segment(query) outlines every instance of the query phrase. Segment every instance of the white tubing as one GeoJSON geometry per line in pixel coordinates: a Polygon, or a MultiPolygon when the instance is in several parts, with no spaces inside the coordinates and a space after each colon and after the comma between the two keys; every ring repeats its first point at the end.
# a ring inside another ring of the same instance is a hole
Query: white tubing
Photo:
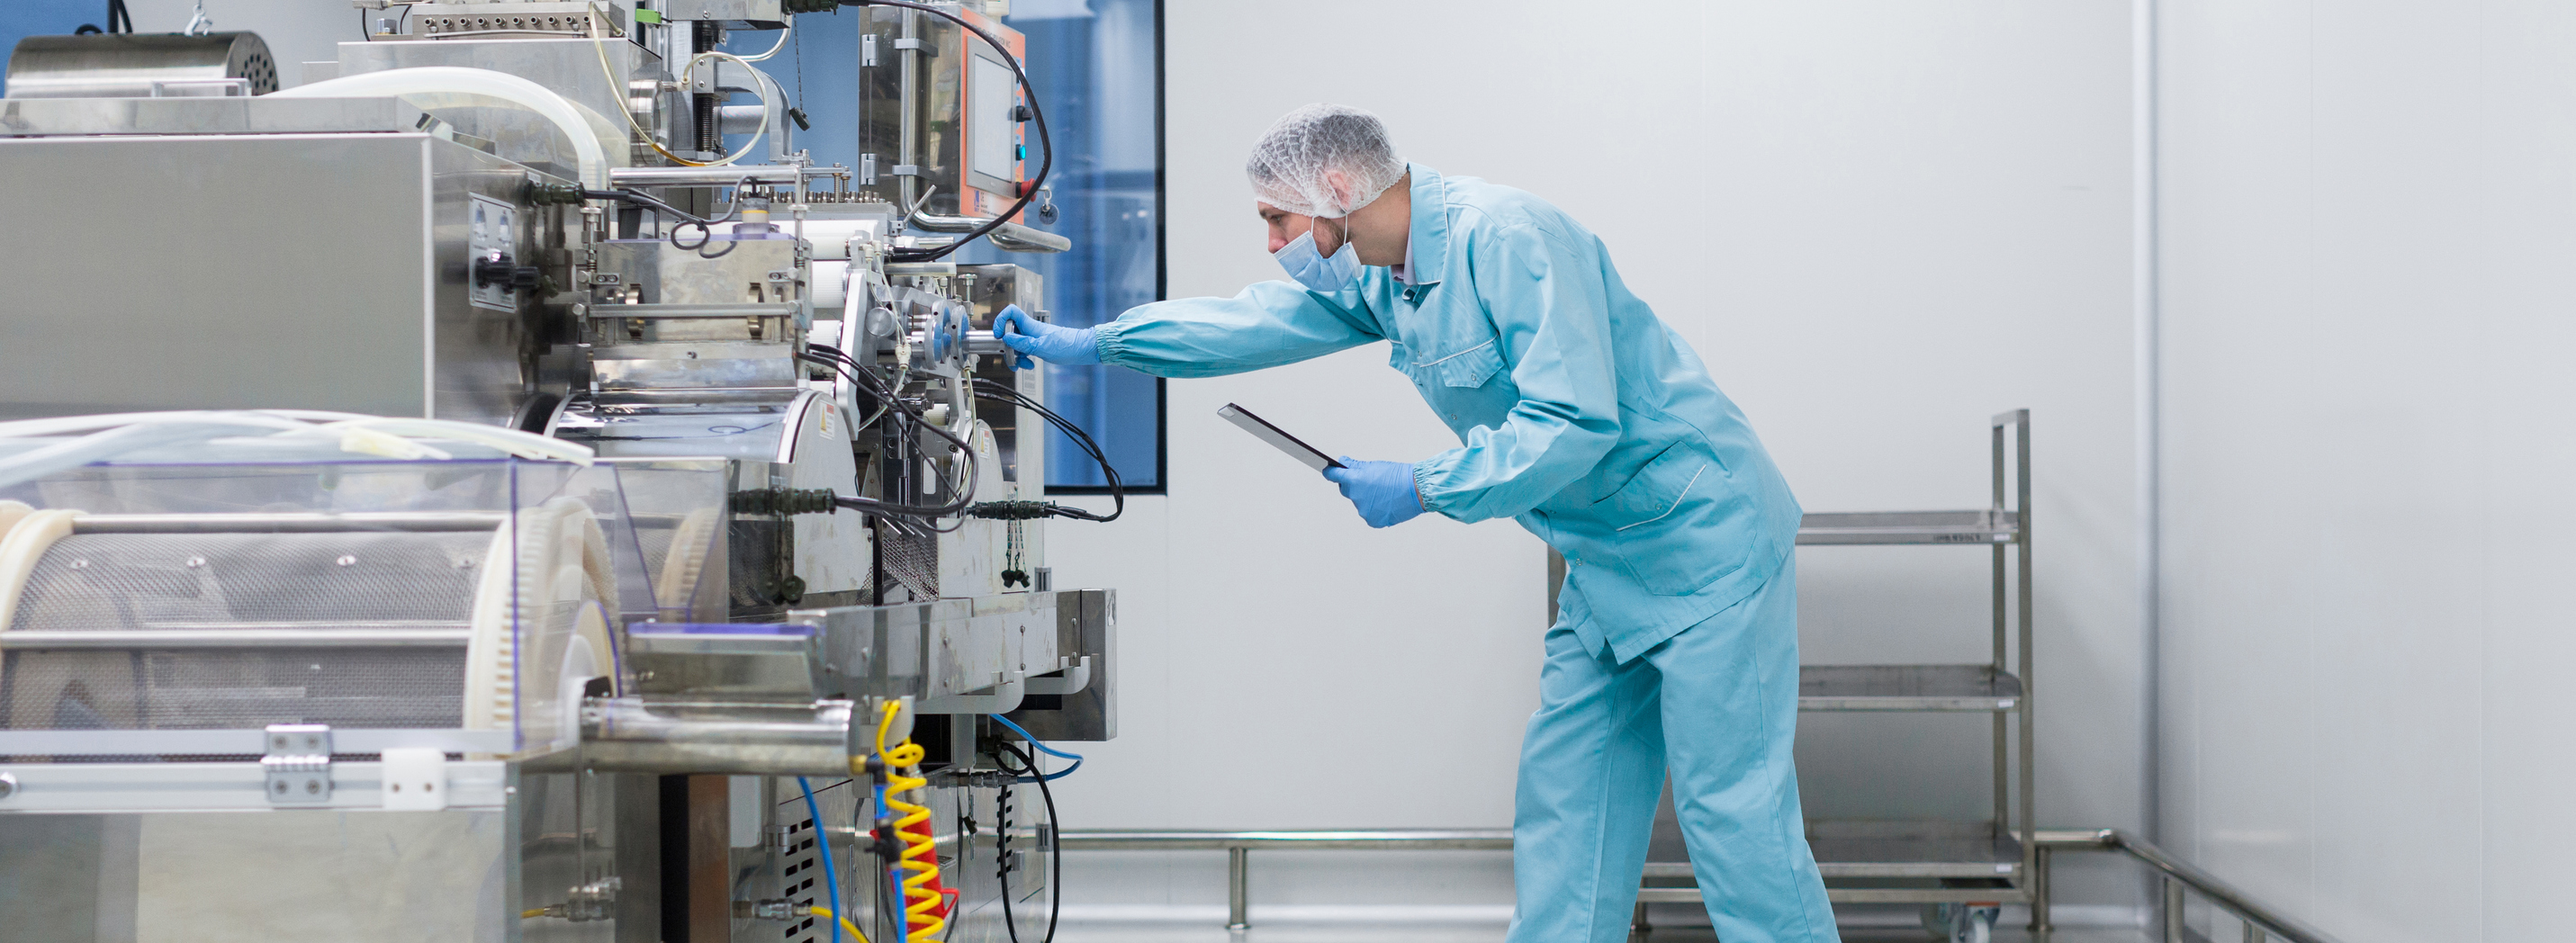
{"type": "Polygon", "coordinates": [[[299,429],[308,421],[330,421],[375,418],[364,414],[293,410],[183,410],[85,415],[0,422],[0,439],[46,437],[142,423],[184,421],[237,421],[244,425],[257,425],[283,430],[299,429]]]}
{"type": "Polygon", "coordinates": [[[358,74],[304,85],[273,93],[269,97],[395,97],[429,100],[413,102],[424,109],[434,107],[437,96],[455,94],[476,95],[505,100],[524,107],[553,122],[572,143],[585,187],[608,189],[608,156],[592,123],[582,109],[550,89],[522,77],[484,69],[436,66],[408,68],[358,74]]]}
{"type": "Polygon", "coordinates": [[[563,461],[582,466],[593,464],[594,450],[581,444],[508,428],[456,421],[391,417],[369,417],[317,426],[284,434],[340,436],[347,432],[361,430],[419,439],[441,439],[481,444],[525,459],[563,461]]]}
{"type": "Polygon", "coordinates": [[[0,439],[48,437],[79,433],[83,436],[0,458],[0,488],[137,451],[268,432],[267,439],[335,437],[343,451],[408,459],[448,459],[451,454],[412,440],[447,440],[477,444],[526,459],[592,465],[595,451],[581,444],[511,429],[465,422],[302,410],[264,410],[260,411],[172,411],[42,419],[0,423],[0,439]]]}
{"type": "Polygon", "coordinates": [[[0,460],[0,489],[139,450],[198,443],[276,427],[245,419],[210,419],[183,419],[138,423],[95,432],[71,440],[55,443],[0,460]]]}

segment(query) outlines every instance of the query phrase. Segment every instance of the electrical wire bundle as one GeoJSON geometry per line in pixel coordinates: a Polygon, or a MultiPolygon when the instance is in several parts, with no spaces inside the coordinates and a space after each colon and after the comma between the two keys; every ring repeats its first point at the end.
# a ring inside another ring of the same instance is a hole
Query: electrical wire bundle
{"type": "Polygon", "coordinates": [[[895,251],[887,257],[896,262],[935,261],[990,233],[1021,213],[1041,190],[1051,172],[1053,151],[1047,124],[1034,87],[1017,56],[1003,43],[980,27],[957,15],[929,5],[901,0],[841,0],[847,6],[891,6],[928,13],[950,21],[975,35],[998,53],[1011,68],[1019,86],[1026,93],[1028,110],[1039,134],[1042,162],[1035,178],[1020,183],[1018,199],[1011,207],[948,245],[935,248],[895,251]]]}
{"type": "MultiPolygon", "coordinates": [[[[980,461],[972,445],[936,423],[932,423],[899,396],[875,371],[832,346],[808,343],[804,359],[833,368],[885,404],[900,424],[934,433],[967,457],[963,484],[951,479],[942,463],[932,463],[943,493],[950,497],[945,503],[933,506],[904,505],[871,498],[835,496],[834,501],[840,507],[876,515],[901,529],[917,527],[904,519],[931,520],[962,515],[973,505],[973,489],[980,476],[980,461]]],[[[929,527],[940,532],[956,529],[956,524],[945,528],[929,527]]]]}
{"type": "Polygon", "coordinates": [[[1114,521],[1123,514],[1124,498],[1123,483],[1104,451],[1084,429],[1007,384],[978,377],[975,381],[975,395],[978,399],[1030,409],[1061,431],[1099,465],[1113,497],[1113,511],[1105,516],[1082,509],[1064,506],[1051,502],[990,502],[976,506],[976,516],[1006,519],[1051,516],[1098,522],[1114,521]]]}

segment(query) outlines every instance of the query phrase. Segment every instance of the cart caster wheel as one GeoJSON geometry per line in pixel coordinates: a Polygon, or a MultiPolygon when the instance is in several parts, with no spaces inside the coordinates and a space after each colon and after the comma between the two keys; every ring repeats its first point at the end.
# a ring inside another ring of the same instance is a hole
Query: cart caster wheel
{"type": "Polygon", "coordinates": [[[1970,903],[1966,904],[1938,904],[1925,906],[1922,915],[1923,924],[1937,943],[1991,943],[1995,926],[2000,916],[2000,905],[1993,903],[1970,903]]]}

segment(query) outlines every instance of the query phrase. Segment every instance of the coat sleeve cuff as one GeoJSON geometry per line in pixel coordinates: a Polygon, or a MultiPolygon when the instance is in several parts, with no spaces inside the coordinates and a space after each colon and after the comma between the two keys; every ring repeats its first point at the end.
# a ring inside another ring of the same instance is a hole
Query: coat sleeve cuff
{"type": "Polygon", "coordinates": [[[1113,321],[1092,327],[1096,350],[1100,362],[1106,364],[1119,364],[1126,352],[1126,345],[1123,339],[1125,324],[1119,321],[1113,321]]]}
{"type": "Polygon", "coordinates": [[[1417,500],[1425,511],[1446,513],[1431,499],[1430,477],[1433,473],[1431,459],[1415,463],[1412,467],[1412,477],[1417,500]]]}

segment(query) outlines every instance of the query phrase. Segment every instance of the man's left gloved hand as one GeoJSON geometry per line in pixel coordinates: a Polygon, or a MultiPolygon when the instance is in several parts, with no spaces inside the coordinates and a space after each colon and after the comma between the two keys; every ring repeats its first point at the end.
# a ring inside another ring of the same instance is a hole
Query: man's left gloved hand
{"type": "Polygon", "coordinates": [[[1031,357],[1066,365],[1088,365],[1101,363],[1096,332],[1089,328],[1069,328],[1056,326],[1029,316],[1016,305],[1008,305],[994,320],[993,335],[1016,353],[1014,369],[1032,369],[1035,365],[1031,357]]]}
{"type": "Polygon", "coordinates": [[[1373,528],[1389,527],[1421,515],[1425,511],[1416,486],[1413,466],[1409,463],[1386,461],[1360,461],[1344,456],[1337,460],[1345,467],[1324,469],[1323,475],[1340,486],[1341,494],[1352,501],[1363,520],[1373,528]]]}

